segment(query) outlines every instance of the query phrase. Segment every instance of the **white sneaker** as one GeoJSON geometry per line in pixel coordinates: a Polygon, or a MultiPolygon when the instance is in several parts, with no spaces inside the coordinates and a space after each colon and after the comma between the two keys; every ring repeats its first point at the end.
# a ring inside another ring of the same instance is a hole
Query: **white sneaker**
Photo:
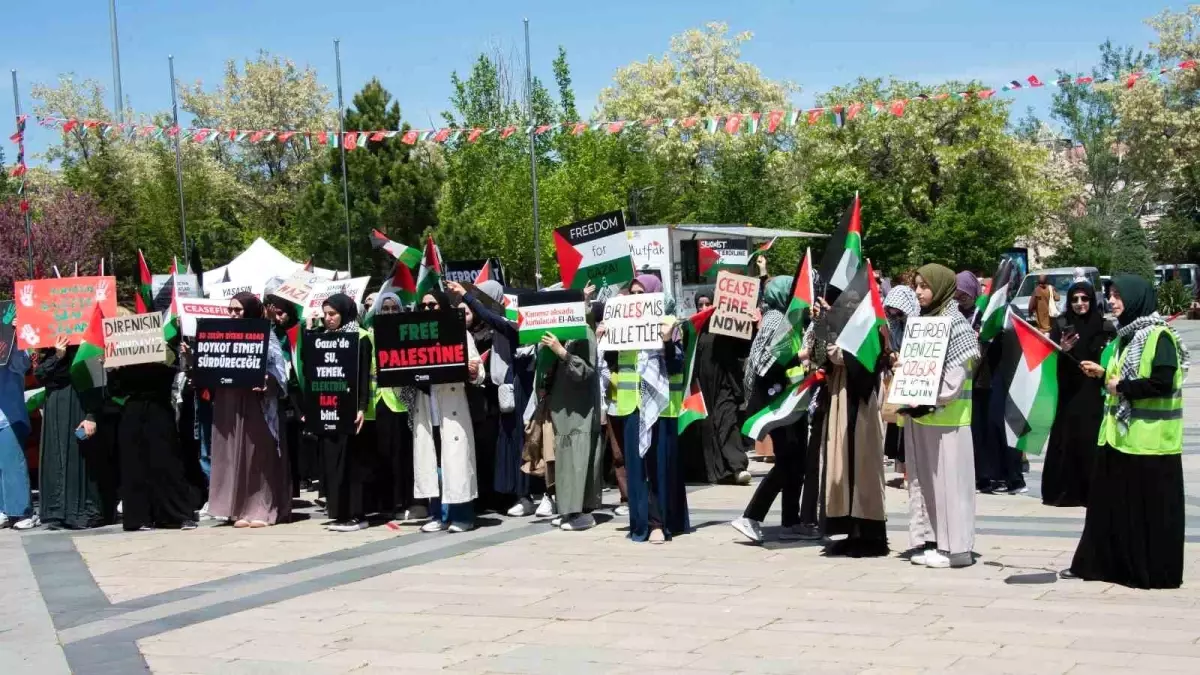
{"type": "Polygon", "coordinates": [[[923,557],[923,563],[926,567],[938,569],[949,568],[951,564],[950,558],[935,550],[930,550],[925,553],[923,557]]]}
{"type": "Polygon", "coordinates": [[[557,513],[555,499],[549,495],[544,495],[535,512],[536,517],[549,517],[554,515],[557,513]]]}
{"type": "Polygon", "coordinates": [[[40,517],[37,513],[32,516],[21,520],[13,525],[13,529],[21,531],[31,530],[40,526],[41,524],[40,517]]]}
{"type": "Polygon", "coordinates": [[[736,519],[731,522],[731,526],[748,539],[755,543],[761,543],[763,539],[760,522],[742,516],[736,519]]]}
{"type": "Polygon", "coordinates": [[[209,502],[206,501],[203,506],[200,510],[198,514],[200,520],[209,520],[214,518],[209,512],[209,502]]]}
{"type": "Polygon", "coordinates": [[[123,515],[123,501],[119,501],[116,507],[116,513],[119,515],[123,515]]]}
{"type": "Polygon", "coordinates": [[[563,524],[564,520],[564,516],[560,515],[552,519],[550,523],[552,527],[558,528],[563,524]]]}
{"type": "Polygon", "coordinates": [[[749,471],[742,471],[737,474],[735,480],[736,484],[743,486],[750,485],[752,481],[752,476],[749,471]]]}
{"type": "Polygon", "coordinates": [[[628,504],[624,503],[617,505],[613,510],[614,515],[618,517],[627,517],[629,514],[629,509],[628,504]]]}
{"type": "Polygon", "coordinates": [[[507,511],[507,515],[511,517],[524,517],[532,515],[534,512],[535,508],[531,500],[527,497],[523,497],[507,511]]]}
{"type": "Polygon", "coordinates": [[[422,532],[429,533],[444,531],[449,527],[448,524],[436,519],[434,519],[424,524],[420,529],[422,532]]]}
{"type": "Polygon", "coordinates": [[[578,514],[568,521],[561,524],[560,528],[564,531],[581,531],[589,529],[595,526],[596,522],[594,516],[588,512],[583,514],[578,514]]]}
{"type": "Polygon", "coordinates": [[[922,552],[912,555],[909,560],[911,564],[919,566],[924,566],[926,563],[926,555],[929,551],[927,550],[922,551],[922,552]]]}
{"type": "Polygon", "coordinates": [[[461,522],[452,522],[447,528],[450,533],[462,533],[470,531],[475,528],[475,523],[472,521],[465,521],[461,522]]]}
{"type": "Polygon", "coordinates": [[[6,514],[0,513],[0,529],[6,528],[11,524],[9,519],[6,514]]]}
{"type": "Polygon", "coordinates": [[[329,526],[328,529],[335,532],[352,532],[367,529],[368,525],[367,521],[360,519],[353,519],[351,520],[335,523],[329,526]]]}
{"type": "Polygon", "coordinates": [[[415,505],[402,512],[396,513],[396,520],[407,523],[424,520],[429,517],[428,507],[423,505],[415,505]]]}

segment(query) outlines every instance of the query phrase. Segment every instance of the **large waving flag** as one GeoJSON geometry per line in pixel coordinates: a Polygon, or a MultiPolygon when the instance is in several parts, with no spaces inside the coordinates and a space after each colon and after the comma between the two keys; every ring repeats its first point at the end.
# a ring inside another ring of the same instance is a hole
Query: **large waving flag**
{"type": "Polygon", "coordinates": [[[702,332],[706,330],[710,319],[716,308],[711,306],[703,311],[694,314],[682,323],[685,348],[684,373],[684,393],[683,408],[680,412],[678,420],[678,432],[682,433],[689,425],[708,416],[708,410],[698,382],[694,378],[694,371],[698,340],[702,332]]]}
{"type": "Polygon", "coordinates": [[[135,309],[136,313],[141,314],[148,313],[153,306],[152,279],[152,275],[144,256],[140,248],[138,251],[139,275],[138,284],[138,291],[135,297],[135,309]]]}
{"type": "Polygon", "coordinates": [[[853,355],[867,370],[874,372],[883,348],[882,339],[879,328],[886,325],[886,317],[879,289],[874,277],[872,266],[868,262],[866,266],[860,269],[854,279],[840,297],[835,305],[847,300],[858,303],[849,319],[839,332],[836,344],[843,352],[853,355]]]}
{"type": "Polygon", "coordinates": [[[372,249],[383,249],[391,256],[409,267],[414,268],[421,262],[421,251],[389,239],[386,235],[377,229],[373,229],[371,235],[372,249]]]}
{"type": "Polygon", "coordinates": [[[107,381],[103,361],[105,346],[103,323],[104,317],[100,303],[95,303],[88,324],[69,369],[70,379],[75,389],[81,393],[94,388],[104,386],[107,381]]]}
{"type": "Polygon", "coordinates": [[[1004,414],[1007,445],[1028,454],[1040,455],[1046,448],[1056,414],[1058,396],[1057,367],[1059,348],[1038,330],[1009,310],[1009,318],[1012,328],[1003,332],[1003,355],[1000,367],[1006,393],[1004,414]]]}
{"type": "Polygon", "coordinates": [[[821,277],[826,284],[824,298],[831,303],[848,287],[863,266],[861,210],[860,196],[856,193],[853,203],[845,213],[839,226],[827,242],[820,268],[821,277]]]}
{"type": "Polygon", "coordinates": [[[991,281],[990,290],[985,299],[981,296],[984,303],[981,312],[979,339],[982,344],[988,342],[1002,331],[1005,325],[1006,310],[1011,287],[1014,281],[1018,281],[1013,278],[1015,269],[1010,260],[1003,260],[999,266],[991,281]]]}
{"type": "Polygon", "coordinates": [[[417,297],[418,301],[426,293],[434,289],[442,289],[443,266],[441,255],[431,234],[427,239],[416,284],[417,297]]]}
{"type": "Polygon", "coordinates": [[[811,310],[815,302],[811,255],[811,249],[808,249],[794,278],[792,296],[786,311],[786,317],[795,330],[803,330],[804,310],[811,310]]]}
{"type": "Polygon", "coordinates": [[[396,293],[404,306],[410,306],[417,301],[417,287],[410,268],[399,259],[394,264],[392,274],[382,285],[376,299],[376,306],[372,309],[377,312],[381,294],[389,292],[396,293]]]}
{"type": "Polygon", "coordinates": [[[795,423],[807,411],[815,386],[825,378],[823,372],[818,370],[799,381],[792,383],[762,409],[747,419],[742,428],[742,434],[758,441],[763,441],[772,430],[795,423]]]}

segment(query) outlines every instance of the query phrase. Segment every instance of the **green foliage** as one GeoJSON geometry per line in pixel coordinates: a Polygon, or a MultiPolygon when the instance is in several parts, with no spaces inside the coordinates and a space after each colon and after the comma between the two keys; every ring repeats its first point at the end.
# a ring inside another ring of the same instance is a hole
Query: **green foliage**
{"type": "Polygon", "coordinates": [[[1183,311],[1189,308],[1194,299],[1193,294],[1177,279],[1172,279],[1161,284],[1157,290],[1158,312],[1164,316],[1169,316],[1183,311]]]}

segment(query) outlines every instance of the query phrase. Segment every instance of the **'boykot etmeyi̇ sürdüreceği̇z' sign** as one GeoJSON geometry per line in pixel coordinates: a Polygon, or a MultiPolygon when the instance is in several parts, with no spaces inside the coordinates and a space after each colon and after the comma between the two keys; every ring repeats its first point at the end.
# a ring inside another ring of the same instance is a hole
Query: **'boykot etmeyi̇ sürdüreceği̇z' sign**
{"type": "Polygon", "coordinates": [[[256,388],[264,386],[270,325],[267,319],[199,319],[197,323],[196,360],[194,379],[198,387],[256,388]]]}
{"type": "Polygon", "coordinates": [[[582,289],[591,283],[598,288],[630,281],[635,275],[622,211],[614,211],[555,229],[554,239],[563,287],[571,289],[582,289]]]}

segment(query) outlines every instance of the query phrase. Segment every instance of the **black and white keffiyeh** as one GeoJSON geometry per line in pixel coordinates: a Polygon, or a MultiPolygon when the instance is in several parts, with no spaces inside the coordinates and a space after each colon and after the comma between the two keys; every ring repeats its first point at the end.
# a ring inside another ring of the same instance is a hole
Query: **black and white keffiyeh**
{"type": "Polygon", "coordinates": [[[958,307],[957,303],[949,302],[938,312],[938,316],[951,318],[951,333],[947,347],[944,372],[980,357],[979,342],[975,332],[958,307]]]}
{"type": "MultiPolygon", "coordinates": [[[[1174,337],[1179,353],[1180,366],[1186,376],[1189,368],[1189,352],[1185,343],[1161,315],[1156,312],[1149,315],[1141,317],[1120,328],[1117,333],[1117,340],[1132,336],[1121,366],[1120,381],[1138,379],[1138,371],[1143,353],[1153,329],[1157,327],[1165,327],[1174,337]]],[[[1118,427],[1122,433],[1127,433],[1132,415],[1132,402],[1121,394],[1116,415],[1118,427]]]]}

